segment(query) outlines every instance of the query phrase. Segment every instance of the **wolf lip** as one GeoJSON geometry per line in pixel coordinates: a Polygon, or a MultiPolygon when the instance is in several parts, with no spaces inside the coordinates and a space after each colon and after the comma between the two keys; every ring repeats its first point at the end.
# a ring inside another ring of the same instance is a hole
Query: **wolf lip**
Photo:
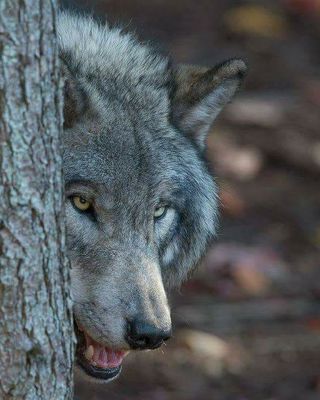
{"type": "Polygon", "coordinates": [[[86,333],[84,329],[79,329],[84,338],[77,355],[78,355],[77,360],[82,369],[89,375],[97,379],[106,380],[113,379],[119,375],[121,371],[121,364],[127,352],[122,350],[113,350],[97,342],[86,333]]]}
{"type": "Polygon", "coordinates": [[[115,378],[120,374],[122,367],[122,366],[117,367],[113,368],[99,368],[87,362],[82,358],[78,358],[78,363],[82,369],[86,372],[86,374],[96,379],[107,381],[115,378]]]}

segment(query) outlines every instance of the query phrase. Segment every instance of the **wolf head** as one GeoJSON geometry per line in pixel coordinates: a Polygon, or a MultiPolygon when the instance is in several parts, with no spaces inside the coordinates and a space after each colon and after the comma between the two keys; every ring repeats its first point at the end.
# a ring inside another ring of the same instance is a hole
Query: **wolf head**
{"type": "Polygon", "coordinates": [[[118,375],[125,350],[155,348],[170,336],[171,322],[166,290],[183,281],[198,263],[215,234],[217,222],[217,188],[203,157],[206,136],[216,116],[237,90],[246,70],[244,62],[238,59],[230,60],[211,69],[188,66],[173,67],[167,59],[153,53],[149,48],[138,43],[133,37],[118,30],[100,26],[91,19],[64,14],[59,17],[58,29],[63,72],[65,76],[65,126],[63,140],[68,249],[72,267],[71,275],[75,317],[79,332],[78,361],[88,374],[106,380],[118,375]]]}

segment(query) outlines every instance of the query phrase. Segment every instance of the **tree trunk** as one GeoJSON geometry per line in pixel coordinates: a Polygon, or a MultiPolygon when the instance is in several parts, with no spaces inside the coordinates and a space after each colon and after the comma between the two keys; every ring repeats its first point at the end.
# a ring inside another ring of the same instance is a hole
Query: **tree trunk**
{"type": "Polygon", "coordinates": [[[0,184],[0,399],[33,399],[51,400],[72,399],[72,367],[74,344],[71,303],[69,289],[69,268],[65,254],[65,232],[63,206],[62,166],[59,139],[62,126],[62,95],[55,27],[57,9],[56,0],[0,0],[0,163],[1,167],[0,184]]]}

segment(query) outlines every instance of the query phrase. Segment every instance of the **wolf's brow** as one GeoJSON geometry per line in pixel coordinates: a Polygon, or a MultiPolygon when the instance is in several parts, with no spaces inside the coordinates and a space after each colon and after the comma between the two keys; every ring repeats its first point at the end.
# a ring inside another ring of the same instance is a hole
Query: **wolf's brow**
{"type": "Polygon", "coordinates": [[[99,189],[98,185],[94,182],[90,180],[84,179],[71,179],[66,182],[66,191],[70,191],[72,189],[78,189],[80,188],[85,190],[89,190],[95,194],[99,191],[99,189]]]}

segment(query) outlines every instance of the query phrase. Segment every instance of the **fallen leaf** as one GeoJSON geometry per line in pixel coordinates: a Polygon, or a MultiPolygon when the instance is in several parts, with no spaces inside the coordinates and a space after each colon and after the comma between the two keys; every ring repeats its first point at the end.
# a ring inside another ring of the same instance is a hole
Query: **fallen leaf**
{"type": "Polygon", "coordinates": [[[288,30],[287,21],[279,14],[274,11],[259,5],[245,5],[233,8],[225,14],[224,19],[226,26],[230,31],[241,34],[251,34],[273,38],[283,38],[288,30]]]}
{"type": "Polygon", "coordinates": [[[239,180],[249,180],[254,178],[258,174],[262,167],[264,159],[261,153],[257,148],[246,146],[240,146],[233,143],[220,137],[209,142],[209,153],[212,152],[216,171],[218,172],[220,176],[231,176],[239,180]]]}
{"type": "Polygon", "coordinates": [[[189,329],[183,329],[177,332],[177,341],[181,347],[185,347],[188,351],[192,353],[192,360],[207,374],[213,376],[219,376],[226,370],[235,372],[243,368],[246,362],[246,358],[244,350],[223,340],[212,334],[206,333],[201,331],[189,329]]]}
{"type": "Polygon", "coordinates": [[[314,15],[315,13],[320,15],[320,0],[284,0],[284,4],[291,10],[300,14],[312,14],[314,15]]]}
{"type": "Polygon", "coordinates": [[[251,264],[243,264],[239,263],[232,273],[236,282],[247,294],[255,296],[261,295],[266,293],[270,286],[270,279],[263,272],[256,268],[255,264],[249,265],[251,264]]]}
{"type": "Polygon", "coordinates": [[[277,284],[284,281],[286,274],[286,268],[284,263],[276,253],[271,249],[259,246],[248,246],[232,243],[220,243],[213,247],[209,252],[204,262],[204,273],[208,280],[208,272],[213,273],[217,288],[221,287],[220,293],[224,295],[232,296],[233,293],[238,294],[239,290],[244,294],[252,296],[260,296],[265,295],[273,284],[277,284]],[[228,291],[225,290],[226,283],[228,291]]]}

